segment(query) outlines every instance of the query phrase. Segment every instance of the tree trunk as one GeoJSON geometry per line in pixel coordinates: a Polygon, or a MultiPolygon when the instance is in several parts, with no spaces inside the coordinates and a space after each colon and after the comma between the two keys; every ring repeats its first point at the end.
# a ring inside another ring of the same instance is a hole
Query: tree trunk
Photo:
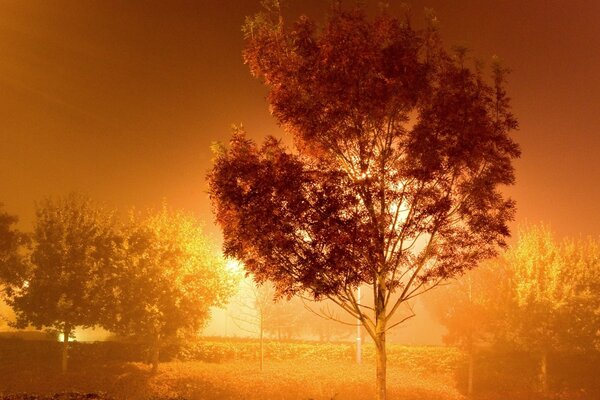
{"type": "MultiPolygon", "coordinates": [[[[357,322],[356,343],[356,361],[359,366],[362,362],[362,349],[361,344],[362,346],[361,329],[361,322],[360,318],[357,318],[357,322]]],[[[361,295],[360,286],[358,286],[357,291],[357,306],[360,306],[361,299],[361,295]]]]}
{"type": "Polygon", "coordinates": [[[158,371],[159,362],[160,350],[160,334],[156,334],[153,341],[152,352],[151,360],[152,364],[152,374],[156,374],[158,371]]]}
{"type": "Polygon", "coordinates": [[[376,348],[376,400],[385,400],[386,398],[386,349],[385,326],[382,330],[378,325],[378,328],[376,334],[375,344],[376,348]]]}
{"type": "Polygon", "coordinates": [[[540,374],[540,388],[542,393],[546,393],[548,391],[547,372],[547,358],[548,352],[544,350],[542,353],[541,357],[540,374]]]}
{"type": "Polygon", "coordinates": [[[467,391],[467,395],[470,399],[471,398],[473,394],[473,385],[474,363],[474,353],[473,348],[469,348],[468,361],[468,374],[467,391]]]}
{"type": "Polygon", "coordinates": [[[71,326],[67,323],[65,323],[63,333],[62,357],[62,359],[61,370],[63,374],[67,372],[68,366],[68,342],[71,331],[71,326]]]}
{"type": "Polygon", "coordinates": [[[263,330],[264,332],[263,325],[263,316],[261,315],[260,321],[260,325],[259,329],[260,331],[259,335],[260,335],[259,341],[260,351],[260,369],[261,373],[263,371],[264,363],[264,349],[263,336],[264,338],[263,330]]]}

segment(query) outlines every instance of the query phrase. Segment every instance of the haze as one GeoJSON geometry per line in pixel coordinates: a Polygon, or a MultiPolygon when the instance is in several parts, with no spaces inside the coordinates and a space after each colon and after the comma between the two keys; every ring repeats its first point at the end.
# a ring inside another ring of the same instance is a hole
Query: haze
{"type": "MultiPolygon", "coordinates": [[[[221,256],[223,221],[217,221],[218,199],[211,203],[207,178],[214,164],[213,144],[230,142],[234,126],[243,126],[249,137],[260,143],[269,134],[291,146],[294,139],[278,126],[267,100],[267,90],[242,61],[244,20],[260,9],[261,0],[141,1],[1,0],[0,11],[0,233],[4,212],[18,217],[17,229],[32,233],[37,211],[47,198],[60,199],[75,193],[117,210],[123,222],[132,208],[143,211],[116,234],[121,241],[120,266],[151,258],[134,253],[136,233],[142,232],[157,241],[166,229],[176,246],[190,230],[207,237],[190,257],[209,257],[221,285],[204,304],[206,319],[188,324],[203,329],[180,349],[182,337],[167,343],[159,332],[153,338],[156,349],[138,349],[130,331],[120,326],[123,310],[119,309],[115,331],[62,326],[48,341],[35,333],[31,344],[12,338],[14,313],[3,301],[0,313],[0,348],[0,375],[9,377],[0,386],[0,400],[6,393],[105,392],[114,397],[142,399],[150,392],[158,399],[313,398],[387,398],[380,390],[377,344],[363,330],[357,333],[355,321],[332,302],[315,304],[296,297],[273,304],[274,290],[269,284],[256,287],[249,277],[242,280],[243,266],[221,256]],[[100,371],[93,378],[81,369],[89,352],[99,356],[100,371]],[[29,390],[27,370],[48,378],[29,390]],[[101,344],[62,343],[57,342],[72,333],[77,342],[103,340],[101,344]],[[320,320],[312,311],[318,311],[342,322],[320,320]]],[[[587,400],[600,393],[592,372],[600,365],[600,329],[598,288],[600,284],[600,60],[600,2],[590,0],[556,1],[410,0],[415,25],[424,25],[424,8],[434,9],[445,48],[462,45],[488,68],[497,56],[510,70],[506,87],[519,127],[509,134],[521,148],[522,156],[514,161],[516,184],[501,190],[517,203],[508,250],[420,300],[410,302],[390,323],[415,315],[389,334],[388,398],[437,399],[549,398],[553,393],[587,400]],[[529,337],[527,332],[542,332],[540,337],[529,337]]],[[[331,2],[323,0],[285,0],[283,18],[289,22],[304,14],[324,24],[331,2]]],[[[365,289],[357,308],[375,308],[373,293],[365,289]]],[[[30,280],[12,281],[0,274],[3,287],[29,288],[30,280]]],[[[362,1],[370,16],[377,13],[378,1],[362,1]]],[[[391,2],[390,13],[401,16],[401,2],[391,2]]],[[[37,332],[30,320],[23,327],[37,332]]],[[[86,203],[77,196],[73,204],[86,203]]]]}

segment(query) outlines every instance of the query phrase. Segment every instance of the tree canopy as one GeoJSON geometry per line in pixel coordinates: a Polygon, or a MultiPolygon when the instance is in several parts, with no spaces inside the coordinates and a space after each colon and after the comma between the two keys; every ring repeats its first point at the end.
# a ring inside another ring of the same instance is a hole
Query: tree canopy
{"type": "Polygon", "coordinates": [[[233,291],[236,283],[233,275],[228,273],[223,259],[203,231],[200,223],[194,216],[181,212],[171,211],[164,205],[159,211],[149,211],[144,214],[132,213],[129,223],[124,229],[121,258],[117,265],[116,280],[110,301],[112,305],[106,328],[124,335],[145,339],[152,343],[154,369],[157,369],[160,343],[185,331],[196,334],[210,316],[210,307],[221,305],[233,291]]]}
{"type": "Polygon", "coordinates": [[[97,325],[102,314],[102,298],[105,286],[103,280],[106,275],[106,269],[112,266],[115,242],[113,215],[96,205],[87,197],[77,194],[71,194],[62,198],[45,200],[37,205],[35,227],[32,237],[32,249],[27,273],[20,287],[16,289],[10,301],[16,315],[16,326],[21,328],[31,325],[39,329],[46,328],[55,330],[63,334],[64,345],[63,354],[63,372],[67,367],[67,342],[75,327],[89,327],[97,325]]]}
{"type": "Polygon", "coordinates": [[[304,16],[291,25],[285,23],[274,1],[265,11],[247,19],[244,29],[246,44],[243,56],[252,73],[269,88],[268,101],[273,117],[294,139],[295,149],[291,151],[271,136],[260,146],[237,130],[227,148],[218,149],[208,182],[218,222],[224,231],[224,254],[240,259],[259,281],[271,280],[282,297],[305,292],[317,299],[330,298],[361,322],[378,347],[378,398],[385,399],[385,332],[394,324],[387,324],[400,305],[444,279],[476,266],[480,260],[494,255],[509,234],[507,222],[513,219],[515,203],[501,194],[499,186],[514,183],[513,159],[519,156],[519,148],[507,133],[517,127],[504,87],[506,70],[496,64],[491,84],[487,83],[479,67],[469,68],[465,52],[447,53],[441,44],[433,17],[423,29],[416,29],[409,19],[396,18],[384,12],[371,20],[360,7],[348,11],[335,5],[322,28],[304,16]],[[362,283],[372,286],[374,307],[358,306],[354,290],[362,283]]]}

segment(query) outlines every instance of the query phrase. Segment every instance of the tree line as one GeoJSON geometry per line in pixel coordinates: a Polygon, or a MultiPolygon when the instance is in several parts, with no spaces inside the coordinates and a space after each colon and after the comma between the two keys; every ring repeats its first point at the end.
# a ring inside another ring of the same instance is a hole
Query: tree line
{"type": "Polygon", "coordinates": [[[229,271],[218,249],[203,232],[201,222],[191,214],[171,210],[165,204],[157,210],[131,211],[124,222],[119,220],[115,211],[106,209],[81,194],[72,194],[56,199],[47,199],[37,204],[34,232],[24,233],[15,228],[18,218],[0,210],[0,276],[5,299],[15,312],[15,320],[11,324],[17,328],[32,327],[51,330],[63,335],[62,370],[67,371],[68,355],[68,339],[73,336],[75,328],[100,327],[125,337],[133,337],[151,345],[153,371],[157,371],[160,347],[164,342],[185,334],[196,334],[209,318],[210,307],[223,304],[236,288],[236,275],[229,271]]]}

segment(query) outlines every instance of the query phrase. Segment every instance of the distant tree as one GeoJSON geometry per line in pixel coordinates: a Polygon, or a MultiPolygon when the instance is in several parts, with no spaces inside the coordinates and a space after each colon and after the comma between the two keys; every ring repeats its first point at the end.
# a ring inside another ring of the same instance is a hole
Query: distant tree
{"type": "MultiPolygon", "coordinates": [[[[600,337],[600,245],[593,239],[556,241],[549,227],[542,225],[521,228],[517,242],[499,257],[486,263],[474,270],[466,273],[451,284],[427,295],[425,301],[448,331],[447,340],[464,348],[468,353],[472,363],[473,350],[479,345],[485,344],[522,350],[537,354],[540,360],[539,387],[541,391],[548,391],[548,354],[555,351],[586,352],[597,350],[600,337]]],[[[471,362],[468,387],[471,394],[473,366],[471,362]]]]}
{"type": "Polygon", "coordinates": [[[3,302],[12,295],[14,288],[22,285],[27,266],[26,259],[26,251],[29,243],[28,236],[15,228],[18,218],[1,210],[2,205],[0,202],[0,289],[3,296],[0,294],[0,328],[6,328],[11,319],[12,310],[3,302]]]}
{"type": "Polygon", "coordinates": [[[422,300],[433,315],[448,330],[443,341],[461,348],[467,353],[468,359],[467,393],[470,397],[473,392],[475,365],[475,356],[479,347],[496,344],[507,328],[507,316],[510,311],[511,298],[510,277],[510,272],[500,259],[494,259],[483,263],[475,269],[466,272],[462,275],[424,296],[422,300]]]}
{"type": "Polygon", "coordinates": [[[560,314],[564,312],[568,299],[569,293],[572,289],[571,282],[564,280],[566,267],[559,246],[548,228],[543,226],[522,229],[519,233],[518,242],[504,255],[511,272],[513,302],[514,308],[509,317],[510,338],[512,342],[527,350],[540,354],[540,387],[543,392],[547,391],[547,357],[549,352],[558,348],[561,343],[561,335],[564,331],[560,325],[562,319],[560,314]]]}
{"type": "Polygon", "coordinates": [[[2,205],[0,202],[0,285],[3,285],[9,296],[13,286],[20,286],[26,271],[26,255],[24,251],[29,241],[27,235],[15,228],[18,218],[1,210],[2,205]]]}
{"type": "Polygon", "coordinates": [[[302,335],[303,331],[306,327],[308,312],[300,298],[296,297],[284,300],[274,301],[275,292],[271,291],[272,310],[269,316],[266,320],[265,327],[266,331],[273,337],[279,340],[284,340],[295,339],[302,335]]]}
{"type": "Polygon", "coordinates": [[[259,368],[262,372],[264,368],[264,342],[265,332],[267,328],[267,320],[270,318],[274,308],[274,290],[269,284],[257,285],[247,278],[242,281],[240,289],[235,298],[231,308],[230,316],[236,326],[240,329],[257,337],[259,341],[259,368]]]}
{"type": "Polygon", "coordinates": [[[117,276],[112,295],[113,308],[104,324],[106,328],[123,335],[135,337],[149,341],[152,350],[151,361],[154,373],[158,370],[160,348],[162,343],[180,334],[187,332],[195,335],[210,317],[210,308],[222,304],[233,291],[235,283],[232,275],[228,273],[223,259],[204,233],[198,220],[189,214],[171,211],[165,205],[158,212],[149,211],[144,215],[133,213],[124,231],[121,261],[118,266],[117,276]]]}
{"type": "Polygon", "coordinates": [[[244,27],[246,43],[243,59],[255,76],[261,78],[270,91],[268,99],[273,117],[295,140],[296,151],[289,151],[271,136],[259,147],[242,132],[235,132],[228,148],[217,148],[214,166],[208,178],[217,220],[223,230],[225,255],[240,259],[259,282],[272,281],[280,297],[303,292],[316,299],[329,298],[358,320],[375,342],[377,399],[386,398],[386,332],[396,324],[388,322],[402,305],[445,279],[476,266],[480,260],[493,256],[509,234],[507,222],[513,218],[515,204],[500,193],[499,185],[514,183],[512,160],[520,155],[518,146],[507,134],[518,126],[510,110],[504,86],[505,69],[495,66],[492,85],[486,83],[479,69],[468,68],[464,50],[453,56],[446,53],[438,37],[435,18],[431,15],[425,28],[419,31],[406,19],[399,19],[383,13],[371,21],[360,8],[347,11],[335,5],[321,29],[304,16],[290,27],[284,23],[276,1],[266,2],[267,10],[248,19],[244,27]],[[358,305],[355,293],[358,284],[373,289],[374,307],[358,305]]]}
{"type": "Polygon", "coordinates": [[[267,336],[279,339],[289,339],[300,334],[304,324],[306,312],[299,298],[276,301],[274,288],[270,283],[258,284],[254,283],[251,277],[246,277],[241,283],[239,290],[231,304],[229,315],[236,326],[241,330],[256,336],[259,340],[259,364],[261,372],[264,367],[264,341],[267,336]]]}
{"type": "Polygon", "coordinates": [[[575,351],[589,352],[595,350],[600,352],[600,240],[592,238],[566,239],[562,244],[561,251],[566,267],[563,272],[564,279],[570,282],[570,288],[567,302],[564,306],[565,310],[561,315],[566,318],[563,325],[567,330],[566,335],[563,339],[567,347],[575,351]]]}
{"type": "Polygon", "coordinates": [[[308,301],[311,299],[303,299],[303,308],[304,306],[303,318],[305,322],[305,330],[308,334],[315,335],[320,342],[326,342],[348,340],[356,340],[356,334],[358,325],[356,319],[352,318],[347,312],[329,299],[325,299],[318,302],[312,301],[308,301]]]}
{"type": "Polygon", "coordinates": [[[600,324],[597,308],[600,303],[600,296],[597,290],[600,286],[600,266],[598,244],[573,241],[561,244],[556,241],[550,229],[545,226],[532,226],[521,230],[518,241],[504,256],[510,270],[513,299],[513,308],[509,314],[508,337],[512,344],[540,355],[540,389],[544,392],[548,390],[548,354],[553,351],[562,350],[572,351],[583,350],[592,350],[598,338],[598,331],[600,324]]]}
{"type": "Polygon", "coordinates": [[[91,327],[98,324],[103,310],[100,298],[102,293],[107,269],[112,263],[113,251],[115,243],[113,216],[96,205],[88,198],[78,194],[72,194],[56,200],[48,199],[37,205],[35,227],[32,237],[32,251],[30,259],[30,266],[21,286],[15,290],[10,302],[16,314],[16,327],[23,328],[31,324],[39,329],[48,327],[63,334],[62,371],[66,373],[68,360],[68,341],[76,327],[91,327]]]}

